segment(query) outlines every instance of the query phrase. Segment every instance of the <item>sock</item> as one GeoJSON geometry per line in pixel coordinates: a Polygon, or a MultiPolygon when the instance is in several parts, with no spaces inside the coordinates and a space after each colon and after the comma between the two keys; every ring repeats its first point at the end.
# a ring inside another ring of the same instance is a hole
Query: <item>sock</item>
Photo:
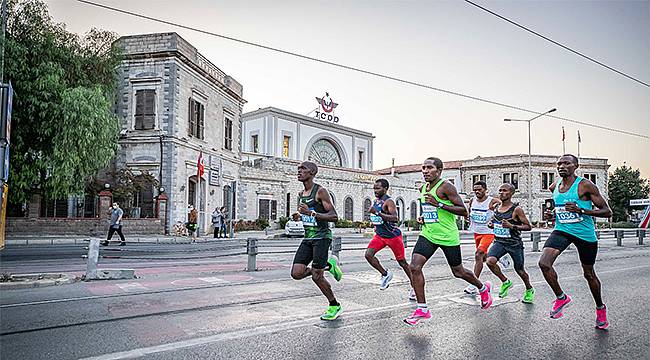
{"type": "Polygon", "coordinates": [[[603,304],[599,306],[597,306],[598,311],[599,310],[606,308],[605,307],[605,305],[603,304]]]}
{"type": "Polygon", "coordinates": [[[332,299],[334,300],[329,301],[329,306],[340,306],[340,303],[337,302],[336,299],[332,299]]]}
{"type": "Polygon", "coordinates": [[[479,293],[480,291],[481,293],[487,290],[486,286],[485,285],[484,283],[483,286],[479,289],[479,293]]]}
{"type": "Polygon", "coordinates": [[[565,300],[566,298],[566,294],[562,293],[561,295],[557,296],[557,299],[561,300],[565,300]]]}
{"type": "Polygon", "coordinates": [[[418,309],[419,309],[424,312],[429,312],[428,305],[425,303],[418,303],[417,305],[418,309]]]}

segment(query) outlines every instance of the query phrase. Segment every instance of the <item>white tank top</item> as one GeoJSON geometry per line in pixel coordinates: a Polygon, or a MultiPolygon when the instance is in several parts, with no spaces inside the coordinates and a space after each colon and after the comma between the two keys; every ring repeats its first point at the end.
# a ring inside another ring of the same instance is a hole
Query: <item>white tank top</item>
{"type": "Polygon", "coordinates": [[[475,196],[472,200],[472,203],[470,211],[470,230],[477,234],[493,234],[493,230],[486,226],[491,219],[493,215],[493,211],[489,207],[490,204],[493,198],[491,196],[487,196],[483,202],[479,202],[475,196]]]}

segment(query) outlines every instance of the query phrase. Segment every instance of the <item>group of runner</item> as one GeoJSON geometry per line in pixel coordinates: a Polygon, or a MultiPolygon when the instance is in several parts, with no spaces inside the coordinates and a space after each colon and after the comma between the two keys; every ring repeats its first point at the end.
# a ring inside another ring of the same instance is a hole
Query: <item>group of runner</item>
{"type": "MultiPolygon", "coordinates": [[[[453,275],[464,280],[469,284],[464,292],[479,295],[481,308],[486,309],[492,305],[491,282],[479,280],[485,262],[490,270],[501,282],[499,297],[506,297],[514,283],[505,276],[498,263],[507,253],[511,257],[514,269],[525,285],[522,302],[533,303],[535,292],[524,266],[524,250],[521,232],[531,230],[531,225],[522,208],[511,200],[517,189],[507,182],[498,188],[498,199],[488,195],[486,182],[479,181],[473,184],[474,195],[467,209],[454,185],[441,178],[444,163],[436,157],[429,157],[421,164],[424,181],[419,196],[421,232],[413,249],[410,263],[406,261],[402,234],[397,225],[399,218],[395,203],[387,194],[390,185],[386,179],[378,179],[373,186],[375,200],[368,212],[376,233],[366,249],[365,257],[369,264],[381,274],[380,290],[387,289],[394,274],[382,266],[375,254],[388,246],[411,284],[408,298],[417,302],[416,310],[403,321],[413,326],[431,317],[426,300],[425,281],[422,268],[438,249],[442,250],[453,275]],[[457,216],[469,218],[476,245],[474,272],[462,265],[460,235],[456,221],[457,216]]],[[[550,318],[559,319],[571,299],[560,287],[553,265],[557,257],[572,243],[577,249],[582,267],[596,305],[596,328],[605,330],[608,326],[606,308],[601,299],[601,284],[593,269],[598,247],[593,217],[610,217],[611,210],[596,186],[590,180],[577,176],[575,172],[580,164],[574,155],[564,155],[557,160],[559,179],[550,186],[556,207],[543,214],[546,220],[556,219],[555,228],[545,243],[539,264],[544,277],[556,296],[551,308],[550,318]]],[[[328,256],[332,238],[329,223],[339,220],[328,190],[313,182],[319,168],[313,162],[302,162],[298,168],[298,179],[304,185],[298,210],[305,229],[305,236],[296,253],[291,272],[292,278],[299,280],[310,276],[330,303],[321,320],[335,320],[341,313],[342,307],[335,297],[330,284],[324,276],[325,271],[329,271],[337,282],[344,276],[336,256],[328,256]]]]}

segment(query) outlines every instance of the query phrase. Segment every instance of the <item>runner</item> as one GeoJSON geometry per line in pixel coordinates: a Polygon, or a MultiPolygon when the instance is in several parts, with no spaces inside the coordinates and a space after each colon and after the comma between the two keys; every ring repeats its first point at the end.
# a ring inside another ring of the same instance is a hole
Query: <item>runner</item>
{"type": "MultiPolygon", "coordinates": [[[[381,281],[380,290],[385,290],[389,285],[393,277],[392,271],[384,269],[380,262],[375,255],[379,251],[387,246],[391,249],[395,257],[395,259],[402,268],[410,281],[411,279],[411,272],[408,264],[405,259],[405,252],[402,234],[398,227],[394,225],[399,219],[395,203],[386,193],[389,187],[389,182],[385,179],[378,179],[375,183],[373,188],[376,198],[372,206],[369,210],[371,223],[375,226],[375,235],[368,245],[365,255],[365,258],[372,267],[379,271],[382,276],[381,281]]],[[[412,288],[409,294],[409,299],[415,300],[415,294],[412,288]]]]}
{"type": "MultiPolygon", "coordinates": [[[[594,266],[597,254],[598,245],[593,217],[608,218],[613,214],[606,201],[601,195],[597,186],[587,179],[575,175],[575,171],[579,166],[578,159],[573,155],[568,154],[560,157],[557,163],[557,167],[560,179],[551,185],[550,189],[553,193],[555,217],[556,221],[554,230],[545,243],[542,255],[539,261],[539,265],[546,280],[557,297],[553,304],[550,314],[551,318],[557,319],[563,317],[563,310],[572,300],[570,296],[564,293],[558,282],[557,275],[553,265],[557,257],[572,243],[577,248],[584,275],[588,283],[596,305],[596,328],[605,329],[609,326],[606,313],[606,308],[602,301],[601,294],[601,284],[594,270],[594,266]]],[[[548,218],[553,218],[552,210],[544,214],[548,218]]]]}
{"type": "Polygon", "coordinates": [[[500,186],[499,191],[499,197],[501,204],[495,209],[492,221],[488,225],[494,229],[495,240],[488,253],[487,264],[489,268],[502,282],[499,293],[499,297],[503,298],[508,295],[508,290],[513,286],[513,282],[506,277],[501,270],[497,261],[506,254],[510,254],[514,264],[515,271],[524,282],[526,288],[521,302],[532,304],[535,291],[530,283],[528,274],[524,268],[524,251],[523,242],[521,236],[521,231],[530,231],[531,227],[530,223],[521,207],[516,203],[512,203],[511,199],[515,192],[514,185],[506,183],[500,186]]]}
{"type": "Polygon", "coordinates": [[[410,325],[415,325],[421,320],[425,320],[431,317],[425,298],[425,281],[422,269],[424,265],[437,249],[441,248],[454,276],[462,279],[480,288],[481,302],[481,308],[488,309],[492,303],[490,292],[490,282],[481,283],[472,272],[462,266],[462,262],[459,231],[456,222],[456,215],[467,216],[467,210],[464,205],[454,186],[450,183],[441,179],[443,163],[439,158],[429,157],[423,162],[422,173],[426,183],[422,187],[420,200],[422,216],[417,219],[422,225],[422,230],[413,250],[410,266],[412,274],[412,285],[415,291],[417,300],[417,310],[403,321],[410,325]]]}
{"type": "Polygon", "coordinates": [[[299,194],[300,204],[298,208],[305,230],[305,235],[295,255],[291,272],[292,278],[296,280],[303,279],[310,276],[330,303],[321,320],[335,320],[340,314],[342,310],[341,305],[335,298],[330,284],[324,276],[324,271],[328,270],[334,277],[336,281],[341,281],[342,273],[335,256],[328,258],[328,253],[332,239],[332,235],[328,223],[337,221],[338,217],[333,205],[328,191],[323,187],[313,182],[318,170],[317,165],[311,162],[303,162],[298,167],[298,180],[304,184],[304,190],[299,194]],[[308,267],[311,262],[312,266],[308,267]]]}
{"type": "MultiPolygon", "coordinates": [[[[474,274],[478,279],[483,269],[483,264],[487,258],[488,249],[494,240],[494,234],[492,229],[487,226],[488,222],[492,217],[494,208],[500,204],[498,200],[487,194],[487,184],[483,181],[478,181],[474,183],[473,188],[475,195],[470,201],[469,206],[469,211],[470,229],[474,234],[476,248],[475,257],[474,274]]],[[[475,286],[470,284],[463,292],[473,295],[478,294],[478,290],[475,286]]]]}

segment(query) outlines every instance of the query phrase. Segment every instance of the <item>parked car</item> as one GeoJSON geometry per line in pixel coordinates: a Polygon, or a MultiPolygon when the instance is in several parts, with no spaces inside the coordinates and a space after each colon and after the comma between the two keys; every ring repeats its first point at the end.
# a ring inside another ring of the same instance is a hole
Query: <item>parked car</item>
{"type": "Polygon", "coordinates": [[[285,234],[289,237],[304,237],[305,233],[303,223],[298,215],[299,214],[293,214],[292,219],[288,221],[285,226],[285,234]]]}

